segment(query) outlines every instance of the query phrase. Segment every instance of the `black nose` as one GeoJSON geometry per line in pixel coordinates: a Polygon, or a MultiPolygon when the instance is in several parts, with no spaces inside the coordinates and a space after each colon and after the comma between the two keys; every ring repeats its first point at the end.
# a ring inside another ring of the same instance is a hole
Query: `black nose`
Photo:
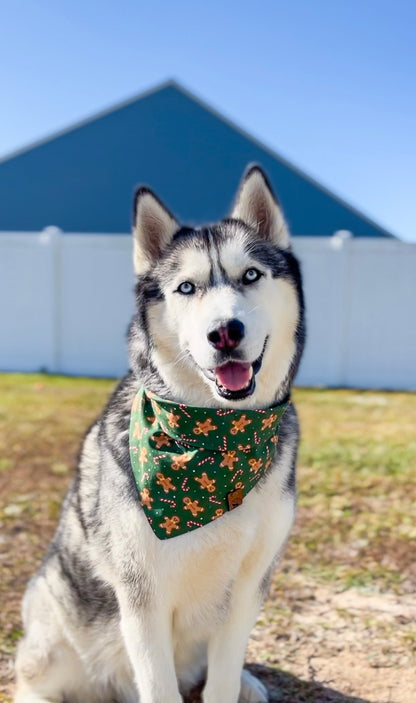
{"type": "Polygon", "coordinates": [[[245,332],[244,324],[239,319],[232,319],[228,321],[220,323],[206,335],[211,345],[218,349],[225,351],[233,349],[238,346],[244,336],[245,332]]]}

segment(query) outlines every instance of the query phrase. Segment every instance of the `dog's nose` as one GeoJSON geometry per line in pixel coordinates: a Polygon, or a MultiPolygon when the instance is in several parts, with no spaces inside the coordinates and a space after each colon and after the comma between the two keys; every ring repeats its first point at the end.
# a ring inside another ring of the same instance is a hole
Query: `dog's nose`
{"type": "Polygon", "coordinates": [[[239,345],[244,336],[245,332],[244,324],[239,319],[232,319],[226,322],[222,322],[216,327],[210,331],[207,335],[208,340],[212,346],[223,351],[234,349],[239,345]]]}

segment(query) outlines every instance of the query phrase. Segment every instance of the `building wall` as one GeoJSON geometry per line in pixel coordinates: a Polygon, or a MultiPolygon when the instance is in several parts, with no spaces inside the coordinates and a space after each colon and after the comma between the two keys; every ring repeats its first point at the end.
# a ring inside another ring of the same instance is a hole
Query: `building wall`
{"type": "MultiPolygon", "coordinates": [[[[39,234],[1,233],[0,241],[0,369],[4,371],[45,371],[79,375],[121,376],[127,368],[126,331],[133,308],[133,291],[134,281],[131,259],[131,240],[129,235],[103,235],[63,234],[51,228],[39,234]]],[[[388,239],[352,239],[295,237],[294,248],[302,263],[307,303],[308,343],[297,381],[298,385],[349,386],[366,388],[416,389],[416,325],[411,323],[416,295],[416,245],[388,239]]]]}

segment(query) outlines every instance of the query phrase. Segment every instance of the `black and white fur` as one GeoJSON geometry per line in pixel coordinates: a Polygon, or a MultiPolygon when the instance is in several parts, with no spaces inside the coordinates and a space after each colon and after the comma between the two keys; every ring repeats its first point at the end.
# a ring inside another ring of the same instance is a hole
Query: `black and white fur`
{"type": "Polygon", "coordinates": [[[268,699],[264,685],[243,669],[246,643],[267,590],[269,576],[289,534],[295,511],[295,467],[299,424],[292,404],[283,417],[275,461],[262,481],[248,495],[241,506],[209,525],[178,537],[161,541],[153,533],[141,509],[129,461],[129,414],[133,397],[141,385],[170,400],[208,407],[262,408],[281,401],[288,397],[304,344],[303,300],[299,267],[291,251],[287,227],[264,173],[254,166],[244,176],[231,217],[214,226],[198,229],[182,228],[149,189],[139,189],[135,203],[134,244],[137,310],[129,331],[131,372],[122,380],[103,413],[86,435],[77,472],[65,500],[57,531],[38,573],[31,579],[23,601],[24,638],[18,647],[16,703],[181,703],[183,694],[204,678],[203,703],[260,703],[268,699]],[[216,370],[231,360],[251,366],[249,384],[236,393],[220,386],[216,370]],[[238,320],[244,332],[235,349],[221,349],[210,342],[209,334],[231,320],[238,320]]]}

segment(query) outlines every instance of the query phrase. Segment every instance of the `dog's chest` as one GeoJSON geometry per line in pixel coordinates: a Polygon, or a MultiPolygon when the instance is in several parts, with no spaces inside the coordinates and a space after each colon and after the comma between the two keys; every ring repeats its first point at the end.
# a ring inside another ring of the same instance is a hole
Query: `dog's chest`
{"type": "Polygon", "coordinates": [[[213,525],[196,530],[190,534],[159,543],[161,568],[157,576],[160,589],[165,592],[166,600],[173,612],[175,636],[181,640],[184,636],[195,641],[205,638],[207,632],[218,626],[227,616],[237,595],[245,591],[250,599],[257,596],[261,601],[260,586],[265,574],[285,541],[293,521],[294,509],[294,497],[282,493],[280,475],[276,472],[263,486],[252,492],[244,500],[243,504],[218,520],[213,525]]]}

